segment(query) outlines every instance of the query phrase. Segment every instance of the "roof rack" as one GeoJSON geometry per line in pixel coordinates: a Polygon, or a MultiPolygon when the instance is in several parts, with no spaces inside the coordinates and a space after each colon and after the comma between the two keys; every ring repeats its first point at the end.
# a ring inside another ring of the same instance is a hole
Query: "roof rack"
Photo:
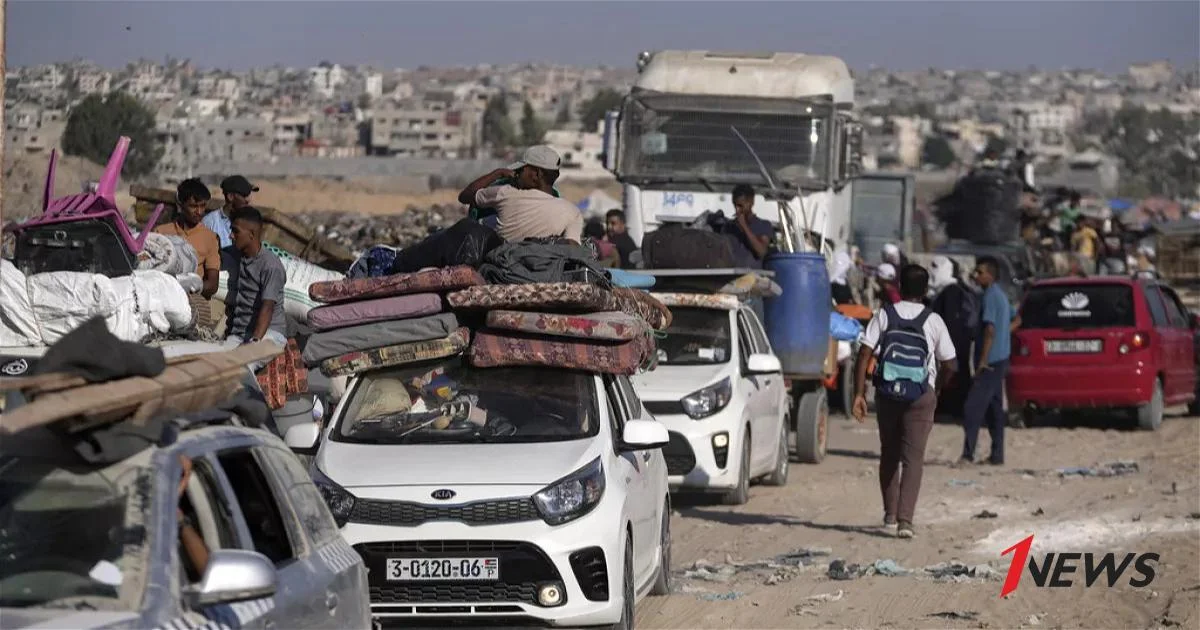
{"type": "Polygon", "coordinates": [[[732,283],[746,276],[757,276],[762,279],[771,280],[775,275],[773,271],[751,268],[718,268],[716,269],[649,269],[627,270],[633,274],[654,276],[656,280],[652,292],[659,293],[729,294],[743,300],[754,296],[727,289],[732,283]]]}

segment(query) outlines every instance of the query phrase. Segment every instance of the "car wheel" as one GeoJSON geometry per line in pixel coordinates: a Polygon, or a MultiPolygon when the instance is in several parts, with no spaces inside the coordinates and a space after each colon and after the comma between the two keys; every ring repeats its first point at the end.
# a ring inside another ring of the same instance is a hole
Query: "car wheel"
{"type": "Polygon", "coordinates": [[[664,503],[664,510],[661,529],[659,570],[650,594],[656,596],[670,595],[671,589],[671,537],[670,522],[671,512],[669,500],[664,503]]]}
{"type": "Polygon", "coordinates": [[[1164,405],[1161,379],[1156,379],[1151,399],[1148,403],[1137,408],[1136,415],[1139,429],[1152,431],[1157,430],[1160,426],[1162,421],[1164,410],[1164,405]]]}
{"type": "Polygon", "coordinates": [[[788,447],[789,435],[788,427],[786,423],[781,422],[781,433],[777,450],[776,462],[771,473],[764,480],[764,484],[772,486],[782,486],[786,485],[788,479],[790,466],[790,456],[788,447]]]}
{"type": "Polygon", "coordinates": [[[723,497],[723,502],[727,505],[742,505],[749,501],[750,470],[751,456],[750,436],[748,433],[743,435],[742,444],[742,453],[740,458],[738,484],[734,489],[726,493],[723,497]]]}
{"type": "Polygon", "coordinates": [[[1016,429],[1025,429],[1034,427],[1036,422],[1036,415],[1031,409],[1021,409],[1017,410],[1010,410],[1008,413],[1008,427],[1016,429]]]}
{"type": "Polygon", "coordinates": [[[622,590],[622,615],[620,621],[612,626],[612,630],[632,630],[634,626],[635,597],[633,571],[633,550],[631,536],[626,545],[624,561],[624,572],[622,590]]]}
{"type": "Polygon", "coordinates": [[[820,463],[824,459],[826,452],[828,421],[828,406],[826,394],[822,388],[802,395],[796,410],[796,452],[798,460],[803,463],[820,463]]]}

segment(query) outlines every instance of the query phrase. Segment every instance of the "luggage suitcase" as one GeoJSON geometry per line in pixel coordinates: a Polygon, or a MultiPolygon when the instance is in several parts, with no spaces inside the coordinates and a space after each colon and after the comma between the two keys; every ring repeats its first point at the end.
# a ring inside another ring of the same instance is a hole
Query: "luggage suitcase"
{"type": "Polygon", "coordinates": [[[724,235],[711,231],[668,225],[648,234],[643,238],[642,253],[647,269],[698,269],[731,268],[735,266],[732,245],[724,235]]]}

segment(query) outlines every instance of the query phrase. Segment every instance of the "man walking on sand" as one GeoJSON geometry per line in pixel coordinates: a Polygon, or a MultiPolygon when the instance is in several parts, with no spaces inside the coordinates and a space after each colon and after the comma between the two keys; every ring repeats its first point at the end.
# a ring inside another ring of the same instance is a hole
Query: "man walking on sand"
{"type": "Polygon", "coordinates": [[[938,393],[953,373],[956,355],[953,343],[942,319],[922,303],[928,289],[929,274],[923,267],[909,264],[900,271],[900,303],[886,304],[872,317],[860,339],[860,348],[855,371],[855,393],[852,412],[858,422],[863,422],[868,411],[865,391],[867,366],[872,356],[876,356],[876,412],[881,446],[879,477],[884,507],[884,526],[897,526],[897,537],[910,538],[914,536],[913,521],[921,483],[926,442],[933,426],[938,393]]]}

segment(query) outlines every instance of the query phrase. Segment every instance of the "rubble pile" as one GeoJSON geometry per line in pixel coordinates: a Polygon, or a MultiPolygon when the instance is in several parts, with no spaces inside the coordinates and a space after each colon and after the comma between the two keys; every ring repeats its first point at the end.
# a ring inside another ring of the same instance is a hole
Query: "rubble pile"
{"type": "Polygon", "coordinates": [[[409,206],[405,211],[393,214],[377,215],[331,211],[306,213],[294,215],[299,221],[311,226],[322,236],[332,240],[355,252],[360,252],[374,245],[384,245],[407,247],[420,241],[436,230],[446,228],[465,216],[465,208],[456,204],[436,204],[428,207],[409,206]]]}

